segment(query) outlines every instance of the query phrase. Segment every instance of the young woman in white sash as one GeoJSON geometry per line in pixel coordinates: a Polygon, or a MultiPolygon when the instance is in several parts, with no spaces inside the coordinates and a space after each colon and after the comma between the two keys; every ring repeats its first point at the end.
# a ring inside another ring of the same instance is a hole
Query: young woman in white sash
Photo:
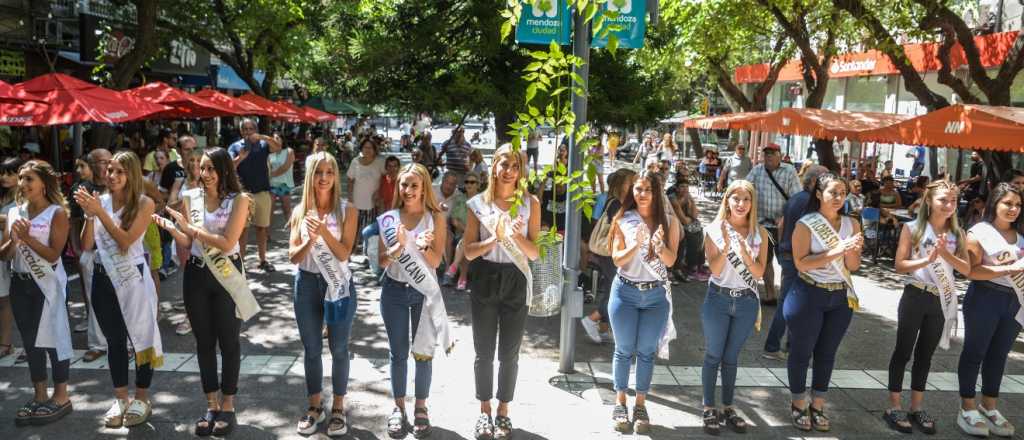
{"type": "Polygon", "coordinates": [[[831,429],[830,421],[824,412],[825,399],[838,348],[852,319],[853,311],[857,305],[848,274],[859,268],[863,241],[859,223],[855,219],[840,214],[849,189],[846,181],[831,172],[817,178],[806,213],[796,226],[792,240],[794,264],[800,274],[786,300],[783,312],[790,335],[790,350],[787,363],[789,386],[792,395],[791,416],[793,425],[803,431],[815,430],[825,432],[831,429]],[[807,371],[813,356],[812,401],[808,406],[805,396],[807,371]]]}
{"type": "MultiPolygon", "coordinates": [[[[16,205],[15,198],[18,186],[18,171],[23,162],[18,158],[9,158],[0,163],[0,244],[7,235],[6,217],[10,208],[16,205]]],[[[8,264],[0,264],[0,360],[15,353],[11,340],[14,318],[9,299],[11,281],[10,268],[8,264]]]]}
{"type": "Polygon", "coordinates": [[[340,174],[336,160],[328,152],[316,152],[305,161],[309,166],[304,181],[302,197],[291,215],[289,258],[297,266],[293,300],[297,325],[304,350],[304,367],[309,408],[297,424],[298,434],[308,435],[317,431],[318,425],[327,418],[321,396],[323,388],[322,329],[326,323],[332,362],[331,370],[333,399],[327,433],[331,437],[344,435],[349,431],[344,410],[344,400],[349,379],[349,337],[357,306],[356,293],[347,264],[356,238],[358,215],[354,206],[345,202],[341,195],[340,174]]]}
{"type": "Polygon", "coordinates": [[[1024,323],[1022,304],[1024,300],[1024,237],[1019,232],[1023,223],[1021,216],[1022,194],[1019,189],[1007,183],[1001,183],[994,188],[988,198],[982,220],[970,229],[967,238],[967,247],[971,266],[969,286],[962,307],[964,319],[964,344],[957,369],[961,402],[957,425],[968,434],[981,436],[992,435],[1010,437],[1014,435],[1014,426],[1002,416],[996,407],[1008,355],[1024,323]],[[980,404],[975,401],[978,372],[982,377],[982,396],[980,404]]]}
{"type": "Polygon", "coordinates": [[[65,307],[67,278],[60,258],[68,237],[69,217],[58,178],[53,168],[46,162],[33,160],[24,164],[19,171],[19,185],[16,197],[17,204],[7,211],[7,228],[0,252],[6,260],[12,260],[10,304],[27,354],[30,376],[34,389],[34,398],[17,410],[15,421],[17,425],[39,425],[53,422],[70,413],[72,408],[67,389],[70,361],[73,354],[67,312],[65,307]],[[52,396],[47,393],[47,355],[50,360],[54,390],[52,396]]]}
{"type": "Polygon", "coordinates": [[[650,420],[644,403],[653,377],[654,359],[666,341],[666,332],[671,332],[671,302],[667,269],[673,265],[677,257],[677,247],[680,240],[680,225],[669,212],[661,179],[657,173],[643,171],[636,178],[612,224],[610,239],[613,263],[618,267],[618,273],[612,285],[608,309],[611,326],[616,339],[613,359],[613,385],[617,395],[612,417],[616,431],[627,432],[632,428],[638,433],[646,433],[650,428],[650,420]],[[636,357],[636,395],[632,418],[628,415],[627,394],[631,362],[636,357]]]}
{"type": "Polygon", "coordinates": [[[704,431],[717,436],[723,424],[738,433],[746,432],[747,423],[735,410],[733,403],[739,354],[745,342],[759,322],[760,312],[757,285],[765,270],[767,255],[767,231],[757,223],[756,189],[748,180],[735,180],[726,189],[716,219],[704,229],[704,251],[707,256],[711,274],[706,295],[701,310],[701,318],[706,348],[702,370],[704,431]],[[716,406],[715,391],[720,369],[721,373],[723,408],[720,412],[716,406]]]}
{"type": "MultiPolygon", "coordinates": [[[[200,178],[200,164],[203,154],[203,150],[199,148],[193,148],[187,157],[181,158],[185,163],[185,179],[181,180],[176,180],[169,193],[167,205],[176,210],[181,210],[187,193],[195,189],[202,187],[202,182],[200,178]]],[[[188,247],[175,243],[178,261],[174,262],[183,268],[186,264],[190,253],[188,247]]],[[[178,323],[175,329],[175,333],[182,336],[187,335],[191,332],[191,327],[187,318],[178,323]]]]}
{"type": "Polygon", "coordinates": [[[193,429],[198,436],[225,435],[231,432],[236,423],[235,404],[241,355],[239,338],[241,324],[240,311],[244,318],[251,314],[240,309],[253,300],[247,288],[241,293],[247,301],[240,303],[215,274],[210,256],[212,251],[235,268],[232,272],[229,267],[223,268],[234,277],[243,272],[239,249],[239,239],[249,213],[250,199],[243,193],[230,155],[221,147],[204,150],[200,166],[202,188],[187,195],[183,208],[189,217],[198,216],[198,221],[192,220],[181,212],[166,208],[174,223],[153,215],[153,220],[172,234],[179,245],[191,248],[190,256],[184,272],[183,297],[188,318],[194,334],[203,392],[207,395],[207,413],[197,421],[193,429]],[[217,347],[221,352],[222,374],[218,375],[217,347]],[[206,205],[192,207],[200,202],[206,205]]]}
{"type": "Polygon", "coordinates": [[[115,155],[108,166],[106,187],[109,194],[99,195],[80,187],[74,197],[86,216],[81,236],[82,249],[97,252],[92,280],[90,304],[107,341],[109,369],[114,388],[115,401],[103,418],[106,428],[130,427],[145,423],[151,413],[149,392],[154,370],[163,363],[162,346],[157,322],[158,306],[157,292],[144,254],[142,240],[155,209],[155,202],[145,195],[140,160],[131,152],[122,152],[115,155]],[[129,399],[129,340],[135,349],[136,376],[136,390],[134,399],[129,399]]]}
{"type": "Polygon", "coordinates": [[[956,214],[959,192],[955,184],[947,180],[938,180],[928,185],[921,197],[916,220],[902,228],[895,258],[895,268],[898,273],[910,273],[910,278],[902,293],[898,309],[898,321],[896,343],[890,362],[888,383],[890,407],[882,416],[890,428],[905,433],[911,433],[914,425],[925,434],[934,434],[936,429],[935,421],[922,407],[932,356],[937,347],[949,349],[949,339],[956,326],[957,312],[957,294],[954,283],[954,269],[964,274],[970,274],[970,266],[967,259],[965,233],[960,227],[956,214]],[[901,397],[906,366],[913,355],[913,364],[911,375],[911,396],[909,413],[902,409],[901,397]]]}
{"type": "Polygon", "coordinates": [[[487,188],[467,202],[467,224],[463,239],[465,257],[470,261],[469,274],[472,327],[475,356],[474,369],[476,397],[480,404],[480,412],[474,430],[476,439],[505,438],[511,435],[510,404],[514,397],[518,371],[518,357],[527,319],[532,275],[528,263],[540,255],[535,242],[540,230],[540,202],[526,192],[522,181],[526,160],[523,154],[514,151],[512,145],[504,144],[494,152],[487,188]],[[523,198],[513,220],[511,213],[517,189],[522,189],[523,198]],[[496,396],[494,389],[494,360],[496,352],[499,363],[496,396]],[[492,400],[495,396],[498,401],[496,413],[492,407],[492,400]]]}
{"type": "MultiPolygon", "coordinates": [[[[390,348],[391,387],[395,406],[387,421],[387,432],[393,438],[404,438],[410,429],[405,407],[408,357],[412,351],[415,361],[415,397],[414,418],[411,431],[417,439],[429,436],[431,429],[427,408],[432,373],[432,359],[434,345],[426,342],[435,337],[434,328],[437,309],[444,310],[436,273],[443,256],[446,239],[446,219],[431,189],[429,172],[422,165],[413,163],[404,167],[399,173],[392,209],[377,218],[380,229],[379,265],[386,268],[383,274],[380,305],[390,348]],[[419,351],[424,343],[428,349],[419,351]]],[[[449,349],[445,313],[442,343],[444,350],[449,349]]]]}

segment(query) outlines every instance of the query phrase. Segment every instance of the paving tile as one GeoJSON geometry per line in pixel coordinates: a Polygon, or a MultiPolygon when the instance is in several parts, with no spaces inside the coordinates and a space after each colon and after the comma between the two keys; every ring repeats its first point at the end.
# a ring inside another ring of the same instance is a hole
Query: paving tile
{"type": "Polygon", "coordinates": [[[183,364],[194,356],[193,354],[175,353],[164,353],[164,364],[155,370],[157,371],[166,372],[171,371],[175,371],[183,364]]]}
{"type": "Polygon", "coordinates": [[[0,367],[11,367],[15,366],[15,362],[18,356],[22,350],[21,348],[14,348],[10,354],[0,359],[0,367]]]}
{"type": "Polygon", "coordinates": [[[831,385],[838,388],[855,389],[886,389],[883,384],[862,370],[834,370],[831,379],[831,385]]]}
{"type": "MultiPolygon", "coordinates": [[[[931,372],[928,377],[928,384],[935,387],[938,391],[959,391],[959,381],[956,373],[944,372],[931,372]]],[[[905,388],[910,382],[905,382],[905,388]]]]}
{"type": "Polygon", "coordinates": [[[701,367],[683,367],[671,366],[669,368],[677,382],[681,386],[698,386],[702,384],[701,375],[701,367]]]}
{"type": "Polygon", "coordinates": [[[1019,383],[1024,384],[1024,375],[1005,375],[1004,377],[1008,378],[1019,383]]]}
{"type": "Polygon", "coordinates": [[[272,356],[271,358],[263,368],[260,373],[262,375],[269,375],[280,376],[285,374],[298,358],[292,355],[288,355],[286,356],[272,356]]]}
{"type": "Polygon", "coordinates": [[[657,374],[657,373],[652,376],[651,384],[661,386],[677,386],[678,384],[675,378],[671,373],[665,374],[657,374]]]}
{"type": "Polygon", "coordinates": [[[85,362],[83,358],[85,350],[76,350],[71,361],[71,368],[93,370],[104,370],[108,369],[108,360],[106,354],[100,357],[91,362],[85,362]]]}

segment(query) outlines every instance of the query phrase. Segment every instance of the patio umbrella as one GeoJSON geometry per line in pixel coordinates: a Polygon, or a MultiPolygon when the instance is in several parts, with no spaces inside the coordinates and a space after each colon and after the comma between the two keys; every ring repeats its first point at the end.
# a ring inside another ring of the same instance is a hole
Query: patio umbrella
{"type": "Polygon", "coordinates": [[[22,91],[42,97],[48,105],[45,111],[31,115],[25,114],[4,114],[6,121],[17,120],[20,122],[8,125],[55,125],[85,122],[118,123],[147,118],[169,109],[169,107],[140,100],[124,93],[102,87],[62,74],[46,74],[14,86],[14,91],[22,91]]]}
{"type": "Polygon", "coordinates": [[[310,115],[301,108],[290,102],[281,100],[275,102],[276,103],[296,113],[300,122],[314,124],[318,122],[317,118],[310,115]]]}
{"type": "Polygon", "coordinates": [[[158,116],[165,118],[208,118],[224,116],[238,116],[246,114],[244,111],[226,106],[213,101],[196,96],[179,89],[170,86],[165,83],[157,81],[125,91],[131,95],[145,101],[166,105],[173,109],[162,113],[158,116]]]}
{"type": "Polygon", "coordinates": [[[239,112],[244,115],[252,115],[271,116],[270,112],[250,103],[246,101],[235,98],[216,91],[212,89],[203,89],[193,94],[194,96],[211,101],[229,109],[239,112]]]}
{"type": "Polygon", "coordinates": [[[27,102],[43,102],[43,98],[15,88],[15,87],[8,83],[0,81],[0,103],[5,104],[21,104],[27,102]]]}
{"type": "Polygon", "coordinates": [[[307,114],[317,119],[318,122],[328,122],[336,120],[337,116],[333,114],[322,111],[312,107],[300,107],[307,114]]]}
{"type": "Polygon", "coordinates": [[[48,106],[42,102],[42,98],[17,89],[6,82],[0,81],[0,125],[19,126],[27,125],[36,117],[42,114],[46,111],[48,106]]]}
{"type": "Polygon", "coordinates": [[[238,99],[248,102],[257,106],[264,110],[270,112],[270,117],[274,119],[279,119],[294,122],[300,121],[298,113],[275,102],[257,95],[250,92],[242,95],[238,99]]]}

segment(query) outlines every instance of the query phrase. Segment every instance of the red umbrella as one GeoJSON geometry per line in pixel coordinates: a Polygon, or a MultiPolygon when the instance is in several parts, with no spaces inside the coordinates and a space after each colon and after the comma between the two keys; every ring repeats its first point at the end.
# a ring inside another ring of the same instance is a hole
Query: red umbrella
{"type": "Polygon", "coordinates": [[[296,112],[286,107],[250,92],[242,95],[238,99],[251,103],[271,113],[269,117],[276,119],[280,119],[292,122],[300,122],[299,114],[296,112]]]}
{"type": "Polygon", "coordinates": [[[255,115],[270,116],[272,113],[246,101],[223,94],[212,89],[204,89],[194,93],[194,96],[210,101],[239,112],[246,115],[255,115]]]}
{"type": "Polygon", "coordinates": [[[170,86],[162,82],[156,81],[124,92],[148,102],[161,104],[173,107],[173,110],[159,114],[163,118],[207,118],[225,116],[237,116],[247,114],[239,109],[234,109],[216,102],[193,95],[179,89],[170,86]]]}
{"type": "Polygon", "coordinates": [[[318,122],[317,118],[310,115],[301,108],[290,102],[282,100],[276,101],[276,103],[290,110],[298,115],[298,121],[303,123],[307,123],[314,124],[318,122]]]}
{"type": "Polygon", "coordinates": [[[0,103],[7,104],[22,104],[28,102],[43,102],[43,98],[18,89],[6,82],[0,81],[0,103]]]}
{"type": "Polygon", "coordinates": [[[314,118],[319,122],[328,122],[336,120],[337,116],[333,114],[325,112],[315,108],[306,106],[308,107],[300,107],[304,112],[314,118]]]}
{"type": "Polygon", "coordinates": [[[22,126],[27,125],[36,117],[46,112],[48,106],[42,102],[42,98],[20,90],[5,82],[0,81],[0,125],[7,125],[22,126]]]}
{"type": "Polygon", "coordinates": [[[15,91],[23,91],[42,97],[48,105],[46,111],[29,115],[24,113],[4,115],[9,125],[51,125],[70,124],[83,122],[120,123],[146,118],[169,109],[168,107],[139,100],[127,94],[97,86],[63,74],[47,74],[13,86],[15,91]],[[17,123],[9,123],[15,119],[17,123]]]}

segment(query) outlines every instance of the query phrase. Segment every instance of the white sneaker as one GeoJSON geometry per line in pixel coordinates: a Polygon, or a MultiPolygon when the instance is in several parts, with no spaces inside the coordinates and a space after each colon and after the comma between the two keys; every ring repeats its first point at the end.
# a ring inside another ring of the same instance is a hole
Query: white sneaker
{"type": "Polygon", "coordinates": [[[346,435],[349,430],[346,417],[343,413],[339,414],[333,413],[328,421],[328,426],[326,432],[329,437],[338,437],[346,435]]]}
{"type": "Polygon", "coordinates": [[[958,415],[957,424],[963,432],[969,435],[985,437],[989,436],[989,430],[988,423],[985,417],[983,417],[979,411],[975,410],[966,411],[961,409],[958,415]]]}
{"type": "Polygon", "coordinates": [[[297,433],[304,435],[310,435],[314,433],[318,430],[318,425],[326,420],[326,413],[322,407],[321,407],[315,418],[311,416],[307,413],[303,415],[297,425],[297,433]]]}
{"type": "Polygon", "coordinates": [[[599,329],[598,323],[592,320],[588,317],[581,318],[581,323],[584,329],[587,336],[595,343],[599,344],[602,342],[599,329]]]}
{"type": "Polygon", "coordinates": [[[123,426],[124,414],[128,405],[127,400],[115,399],[115,401],[105,414],[103,418],[104,424],[106,428],[120,428],[123,426]]]}
{"type": "Polygon", "coordinates": [[[1002,437],[1012,437],[1014,434],[1014,427],[1008,420],[1004,418],[998,410],[987,411],[982,405],[978,405],[978,411],[983,414],[990,434],[1002,437]]]}

